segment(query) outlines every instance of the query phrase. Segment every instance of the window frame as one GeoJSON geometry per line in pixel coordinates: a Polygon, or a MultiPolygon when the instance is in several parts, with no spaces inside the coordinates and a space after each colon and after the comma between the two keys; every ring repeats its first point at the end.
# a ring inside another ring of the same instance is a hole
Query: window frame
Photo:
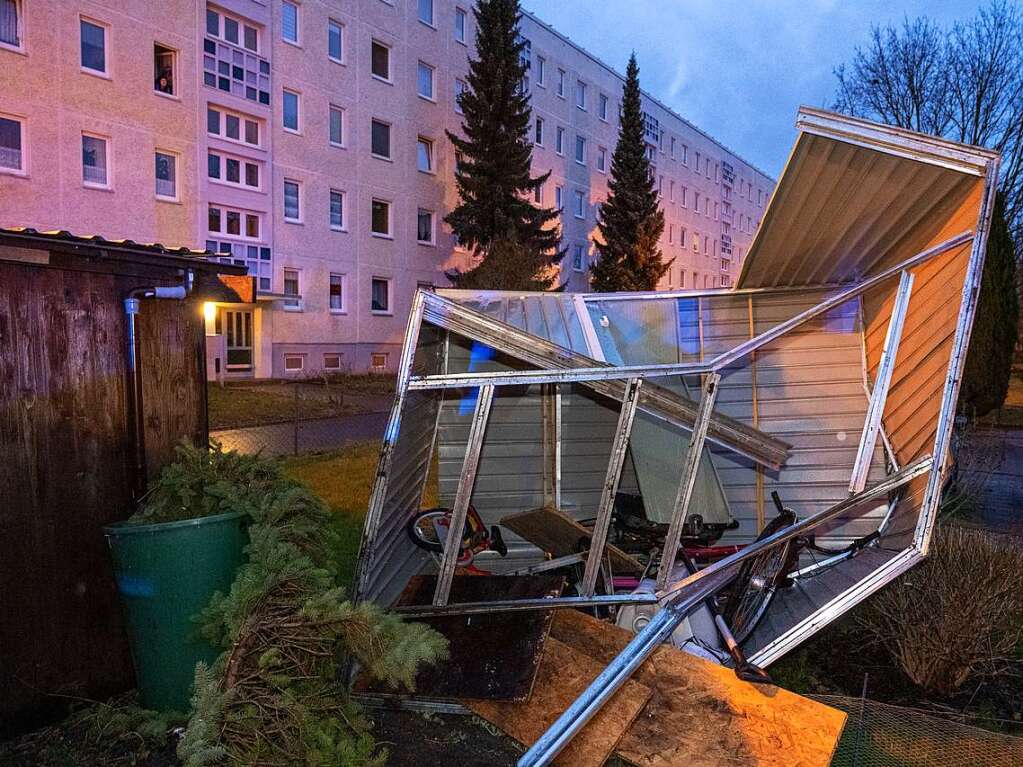
{"type": "Polygon", "coordinates": [[[79,14],[79,63],[81,72],[104,79],[112,79],[111,63],[109,54],[111,49],[110,40],[112,31],[110,24],[93,17],[83,14],[79,14]],[[103,30],[103,69],[99,70],[86,66],[82,60],[84,52],[83,24],[88,24],[103,30]]]}
{"type": "Polygon", "coordinates": [[[335,272],[328,272],[328,313],[335,315],[343,315],[348,313],[347,297],[348,293],[348,286],[347,273],[335,272]],[[340,290],[340,307],[336,308],[332,306],[331,301],[332,296],[331,292],[334,278],[338,278],[340,290]]]}
{"type": "Polygon", "coordinates": [[[18,43],[16,44],[0,41],[0,49],[22,54],[26,54],[26,13],[24,0],[14,0],[16,19],[16,28],[15,32],[18,43]]]}
{"type": "Polygon", "coordinates": [[[536,58],[537,64],[537,73],[536,84],[540,87],[546,88],[546,57],[538,54],[536,58]]]}
{"type": "Polygon", "coordinates": [[[588,111],[587,106],[587,95],[588,85],[583,81],[577,78],[575,103],[577,108],[583,111],[588,111]]]}
{"type": "MultiPolygon", "coordinates": [[[[344,356],[342,352],[323,352],[322,357],[322,370],[325,372],[340,372],[343,368],[343,358],[344,356]],[[338,362],[337,366],[327,366],[327,357],[337,357],[338,362]]],[[[342,312],[333,312],[331,313],[339,314],[342,312]]]]}
{"type": "Polygon", "coordinates": [[[0,118],[16,123],[18,125],[19,153],[19,160],[20,164],[18,168],[12,168],[4,165],[0,165],[0,174],[5,174],[23,177],[29,176],[28,166],[27,118],[21,115],[0,112],[0,118]]]}
{"type": "Polygon", "coordinates": [[[467,83],[460,78],[455,77],[454,98],[454,109],[457,114],[465,114],[461,107],[460,98],[467,88],[467,83]]]}
{"type": "Polygon", "coordinates": [[[110,136],[88,131],[82,131],[80,146],[83,153],[82,160],[82,173],[81,177],[83,187],[101,190],[111,190],[113,187],[113,174],[112,141],[110,136]],[[104,142],[105,148],[104,156],[106,180],[102,183],[91,181],[85,179],[84,144],[84,139],[87,137],[104,142]]]}
{"type": "Polygon", "coordinates": [[[463,45],[467,45],[468,29],[468,12],[460,6],[455,6],[454,11],[454,37],[455,41],[463,45]],[[463,21],[460,30],[458,22],[460,18],[463,21]]]}
{"type": "Polygon", "coordinates": [[[304,311],[304,302],[302,296],[302,269],[298,267],[282,266],[282,295],[286,296],[282,302],[284,311],[295,312],[300,312],[304,311]],[[288,273],[291,272],[296,276],[294,280],[297,292],[293,295],[287,293],[288,273]]]}
{"type": "Polygon", "coordinates": [[[436,92],[437,91],[436,84],[436,67],[421,60],[417,60],[416,83],[416,92],[418,97],[432,103],[437,103],[436,92]],[[424,70],[428,71],[429,75],[430,94],[424,94],[421,90],[421,76],[424,70]]]}
{"type": "Polygon", "coordinates": [[[394,85],[392,55],[393,47],[376,38],[371,38],[370,52],[371,56],[371,65],[370,69],[372,78],[390,85],[394,85]],[[374,49],[377,46],[386,51],[387,57],[387,76],[380,75],[373,71],[374,63],[373,55],[374,49]]]}
{"type": "Polygon", "coordinates": [[[225,141],[248,147],[262,148],[264,131],[263,123],[258,119],[210,102],[207,106],[207,124],[206,135],[225,141]],[[227,135],[226,124],[228,115],[239,120],[239,139],[232,138],[227,135]],[[247,135],[247,123],[255,124],[259,135],[257,143],[248,142],[242,136],[247,135]],[[209,132],[209,114],[210,110],[219,114],[218,123],[221,129],[218,133],[209,132]]]}
{"type": "MultiPolygon", "coordinates": [[[[282,358],[284,375],[289,375],[303,373],[304,371],[305,353],[285,352],[282,358]],[[296,360],[300,363],[298,367],[288,367],[288,360],[296,360]]],[[[289,311],[297,311],[294,309],[285,309],[289,311]]]]}
{"type": "Polygon", "coordinates": [[[555,143],[555,153],[560,156],[564,156],[564,139],[566,134],[565,129],[561,126],[556,126],[555,143]]]}
{"type": "Polygon", "coordinates": [[[575,243],[572,261],[572,268],[574,272],[579,273],[585,272],[586,247],[580,243],[575,243]],[[578,257],[578,266],[577,263],[577,255],[578,257]]]}
{"type": "Polygon", "coordinates": [[[371,117],[371,128],[370,143],[371,157],[389,162],[393,162],[392,132],[393,125],[388,121],[379,118],[371,117]],[[375,150],[373,138],[374,126],[378,124],[387,128],[387,149],[388,155],[378,154],[375,150]]]}
{"type": "Polygon", "coordinates": [[[603,122],[607,123],[609,118],[608,119],[609,98],[606,93],[601,92],[598,96],[598,118],[603,122]]]}
{"type": "Polygon", "coordinates": [[[394,218],[393,201],[380,197],[371,197],[371,205],[370,232],[372,237],[390,240],[394,240],[394,218]],[[386,205],[387,219],[387,228],[386,232],[379,232],[374,229],[375,223],[373,213],[373,207],[377,202],[386,205]]]}
{"type": "Polygon", "coordinates": [[[296,135],[302,135],[303,120],[302,119],[301,92],[293,89],[282,86],[282,97],[281,114],[282,120],[281,125],[283,131],[296,135]],[[289,127],[286,123],[287,118],[285,105],[287,95],[291,95],[295,97],[295,128],[289,127]]]}
{"type": "Polygon", "coordinates": [[[436,211],[421,207],[417,207],[416,236],[416,241],[418,245],[429,246],[436,246],[436,211]],[[425,240],[419,238],[419,216],[425,213],[430,216],[430,230],[429,239],[425,240]]]}
{"type": "Polygon", "coordinates": [[[585,220],[586,201],[585,192],[577,189],[573,191],[573,198],[574,202],[573,213],[574,218],[581,220],[585,220]]]}
{"type": "Polygon", "coordinates": [[[565,70],[561,68],[558,68],[558,80],[556,84],[556,95],[560,98],[565,99],[565,79],[567,74],[565,70]]]}
{"type": "Polygon", "coordinates": [[[577,164],[585,166],[586,164],[586,147],[587,141],[586,137],[576,133],[576,141],[574,159],[577,164]]]}
{"type": "Polygon", "coordinates": [[[603,174],[607,175],[607,149],[602,146],[598,146],[595,162],[595,166],[597,171],[603,174]]]}
{"type": "Polygon", "coordinates": [[[331,231],[338,232],[348,232],[346,211],[347,203],[347,195],[345,190],[340,189],[330,186],[328,194],[328,225],[331,231]],[[336,194],[340,199],[340,215],[341,221],[340,226],[335,226],[332,219],[333,215],[333,199],[336,194]]]}
{"type": "Polygon", "coordinates": [[[247,190],[261,192],[264,188],[263,181],[265,177],[265,165],[259,160],[238,155],[231,155],[218,148],[207,147],[207,164],[206,177],[209,183],[247,190]],[[239,164],[239,181],[235,182],[227,179],[226,168],[228,160],[236,160],[239,164]],[[249,164],[257,167],[260,182],[254,186],[247,183],[246,169],[249,164]],[[220,163],[221,173],[219,177],[209,176],[209,159],[211,155],[217,157],[220,163]]]}
{"type": "Polygon", "coordinates": [[[345,122],[346,112],[345,108],[333,103],[328,103],[328,143],[331,147],[344,149],[347,148],[345,140],[345,122]],[[340,118],[339,128],[340,138],[339,142],[334,141],[333,136],[333,116],[336,112],[340,118]]]}
{"type": "Polygon", "coordinates": [[[545,122],[543,117],[536,115],[534,122],[534,145],[542,147],[544,146],[544,128],[545,122]]]}
{"type": "Polygon", "coordinates": [[[327,24],[328,37],[327,54],[328,60],[341,65],[345,65],[345,24],[332,17],[328,17],[327,24]],[[332,28],[337,27],[340,52],[340,56],[336,57],[332,55],[330,45],[332,28]]]}
{"type": "Polygon", "coordinates": [[[180,81],[178,76],[179,72],[180,50],[176,48],[154,40],[154,64],[156,53],[155,48],[158,46],[171,54],[171,86],[172,90],[169,92],[161,91],[156,87],[160,77],[154,72],[154,82],[153,93],[160,97],[180,101],[180,96],[178,85],[180,81]]]}
{"type": "Polygon", "coordinates": [[[422,135],[418,135],[416,149],[416,163],[418,172],[433,175],[437,173],[436,167],[435,142],[428,137],[422,135]],[[429,168],[425,169],[420,166],[420,147],[425,145],[429,168]]]}
{"type": "Polygon", "coordinates": [[[303,224],[303,185],[300,180],[289,178],[284,178],[282,182],[282,218],[285,223],[294,224],[303,224]],[[289,216],[287,202],[289,185],[294,186],[295,190],[295,194],[296,216],[289,216]]]}
{"type": "MultiPolygon", "coordinates": [[[[176,152],[156,147],[154,150],[154,164],[160,154],[167,157],[173,162],[173,195],[163,195],[156,191],[155,194],[155,199],[159,201],[166,202],[176,203],[180,202],[180,191],[178,181],[178,170],[180,155],[176,152]]],[[[154,184],[160,180],[155,175],[155,166],[154,168],[154,184]]]]}
{"type": "Polygon", "coordinates": [[[372,315],[379,316],[393,316],[393,279],[377,275],[371,275],[370,311],[372,315]],[[386,291],[387,305],[385,309],[377,309],[373,308],[373,287],[375,282],[383,282],[386,286],[386,291]]]}
{"type": "Polygon", "coordinates": [[[297,47],[302,47],[301,21],[301,8],[299,3],[294,0],[282,0],[281,5],[281,41],[287,44],[297,47]],[[294,17],[295,35],[294,39],[290,39],[284,35],[286,28],[284,15],[286,7],[294,9],[294,17]]]}

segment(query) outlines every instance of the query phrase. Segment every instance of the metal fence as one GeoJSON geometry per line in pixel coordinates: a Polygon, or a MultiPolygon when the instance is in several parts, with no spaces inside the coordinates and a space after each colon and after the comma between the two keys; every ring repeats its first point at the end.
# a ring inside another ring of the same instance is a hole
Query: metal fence
{"type": "Polygon", "coordinates": [[[817,695],[812,697],[825,704],[846,712],[848,719],[831,767],[1018,767],[1023,764],[1023,738],[982,729],[965,723],[964,717],[952,714],[948,715],[889,705],[869,700],[841,696],[817,695]]]}
{"type": "Polygon", "coordinates": [[[225,449],[271,457],[334,450],[353,442],[380,439],[385,429],[390,395],[349,393],[344,386],[319,380],[306,380],[276,383],[234,386],[214,392],[212,383],[209,403],[211,422],[210,439],[222,444],[225,449]],[[244,425],[233,425],[229,428],[216,428],[217,421],[239,420],[244,425]],[[241,416],[232,413],[241,402],[246,402],[241,416]],[[234,403],[229,401],[232,397],[238,400],[234,403]]]}

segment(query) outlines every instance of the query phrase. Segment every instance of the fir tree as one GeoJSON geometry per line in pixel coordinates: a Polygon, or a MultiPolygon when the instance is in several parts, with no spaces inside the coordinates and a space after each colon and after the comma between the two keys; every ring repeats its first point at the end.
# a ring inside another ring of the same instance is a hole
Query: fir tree
{"type": "Polygon", "coordinates": [[[479,261],[470,271],[447,274],[457,286],[495,289],[542,290],[551,288],[563,252],[559,251],[560,231],[553,223],[560,213],[531,203],[535,190],[547,181],[549,172],[535,179],[530,174],[532,143],[529,135],[531,116],[528,93],[521,86],[527,70],[522,59],[524,44],[518,33],[520,14],[518,0],[480,0],[474,11],[477,24],[476,57],[471,59],[466,89],[460,97],[465,139],[447,132],[460,158],[454,175],[461,202],[444,220],[451,226],[460,245],[472,251],[479,261]]]}
{"type": "Polygon", "coordinates": [[[618,141],[612,158],[608,197],[598,215],[598,226],[602,239],[594,242],[599,256],[591,268],[592,286],[595,291],[654,291],[659,280],[674,261],[664,261],[658,242],[664,230],[664,215],[658,204],[650,163],[646,153],[638,67],[634,53],[629,60],[622,101],[622,113],[618,141]]]}

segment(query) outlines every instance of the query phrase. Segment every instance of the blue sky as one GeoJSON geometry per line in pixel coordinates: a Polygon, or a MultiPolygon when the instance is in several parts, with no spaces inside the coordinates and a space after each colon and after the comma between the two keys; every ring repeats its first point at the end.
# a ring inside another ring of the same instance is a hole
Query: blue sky
{"type": "Polygon", "coordinates": [[[831,106],[835,83],[832,69],[851,58],[855,47],[867,42],[871,23],[901,23],[903,17],[925,16],[944,24],[974,16],[979,2],[923,0],[638,0],[521,0],[522,6],[622,73],[631,50],[637,51],[642,87],[749,161],[776,178],[794,138],[793,122],[798,105],[831,106]]]}

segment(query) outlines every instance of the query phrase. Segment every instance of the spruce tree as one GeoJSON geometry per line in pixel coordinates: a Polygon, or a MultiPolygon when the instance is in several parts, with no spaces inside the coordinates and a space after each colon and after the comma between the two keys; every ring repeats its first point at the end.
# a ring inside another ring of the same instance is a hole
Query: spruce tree
{"type": "Polygon", "coordinates": [[[527,70],[522,58],[525,43],[519,36],[519,0],[480,0],[474,11],[477,27],[476,56],[471,59],[466,88],[460,98],[465,139],[447,132],[460,158],[454,174],[461,201],[444,220],[451,226],[460,245],[472,251],[479,261],[471,270],[447,274],[457,286],[489,289],[544,290],[552,286],[557,271],[553,268],[565,254],[559,250],[560,230],[554,223],[560,212],[532,204],[535,190],[546,182],[550,172],[534,179],[530,174],[532,143],[530,139],[531,112],[528,93],[521,86],[527,70]]]}
{"type": "Polygon", "coordinates": [[[622,112],[618,140],[612,158],[608,197],[598,216],[598,226],[602,239],[594,243],[599,256],[591,268],[592,286],[595,291],[654,291],[659,280],[674,261],[664,261],[658,242],[664,230],[664,215],[659,206],[650,164],[646,154],[638,65],[634,52],[629,60],[622,98],[622,112]]]}

